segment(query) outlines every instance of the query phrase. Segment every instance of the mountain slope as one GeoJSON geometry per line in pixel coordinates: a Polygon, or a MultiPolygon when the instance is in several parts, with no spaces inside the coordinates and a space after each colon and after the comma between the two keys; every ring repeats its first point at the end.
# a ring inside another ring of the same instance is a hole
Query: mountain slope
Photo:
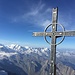
{"type": "MultiPolygon", "coordinates": [[[[0,47],[0,70],[6,71],[5,72],[9,75],[49,75],[50,69],[50,49],[46,48],[38,48],[24,47],[19,45],[15,45],[5,46],[1,44],[0,47]]],[[[62,52],[58,50],[56,53],[57,57],[57,75],[75,75],[75,55],[74,51],[70,51],[66,50],[67,51],[62,50],[62,52]]]]}

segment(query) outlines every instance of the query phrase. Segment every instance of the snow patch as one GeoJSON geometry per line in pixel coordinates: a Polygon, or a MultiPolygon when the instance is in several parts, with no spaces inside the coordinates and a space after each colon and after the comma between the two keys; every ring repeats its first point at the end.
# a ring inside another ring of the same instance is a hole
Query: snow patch
{"type": "Polygon", "coordinates": [[[14,53],[9,53],[1,52],[0,55],[0,59],[3,59],[6,55],[6,57],[10,57],[10,56],[18,54],[16,52],[14,53]]]}
{"type": "Polygon", "coordinates": [[[3,46],[0,46],[1,49],[3,46]]]}

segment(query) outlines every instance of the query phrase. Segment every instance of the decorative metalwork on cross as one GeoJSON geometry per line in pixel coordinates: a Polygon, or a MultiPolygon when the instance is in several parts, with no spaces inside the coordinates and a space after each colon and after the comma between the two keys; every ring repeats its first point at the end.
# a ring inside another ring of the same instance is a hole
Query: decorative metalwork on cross
{"type": "Polygon", "coordinates": [[[51,45],[51,49],[50,60],[50,75],[56,75],[56,46],[61,43],[64,39],[65,36],[75,36],[75,31],[65,31],[64,27],[63,26],[63,25],[57,23],[57,18],[58,14],[57,13],[58,9],[57,8],[53,8],[52,15],[52,24],[48,25],[45,29],[44,32],[33,32],[33,36],[44,36],[47,43],[51,45]],[[57,29],[57,25],[61,26],[63,31],[61,32],[60,30],[58,33],[57,29]],[[56,43],[56,39],[60,37],[62,37],[62,40],[60,42],[56,43]],[[50,32],[46,32],[47,30],[51,25],[52,27],[52,31],[50,32]],[[47,41],[47,38],[45,37],[49,36],[51,39],[51,43],[47,41]]]}

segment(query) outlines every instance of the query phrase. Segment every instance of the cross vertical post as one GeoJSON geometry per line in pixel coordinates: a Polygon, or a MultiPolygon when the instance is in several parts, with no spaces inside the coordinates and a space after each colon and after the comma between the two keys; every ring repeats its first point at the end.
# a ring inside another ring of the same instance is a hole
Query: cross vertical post
{"type": "Polygon", "coordinates": [[[56,23],[57,25],[57,7],[55,10],[53,7],[52,18],[52,31],[53,33],[51,37],[52,38],[51,43],[51,48],[50,61],[50,75],[56,75],[56,44],[55,46],[56,42],[56,36],[53,34],[56,32],[57,28],[56,23]]]}

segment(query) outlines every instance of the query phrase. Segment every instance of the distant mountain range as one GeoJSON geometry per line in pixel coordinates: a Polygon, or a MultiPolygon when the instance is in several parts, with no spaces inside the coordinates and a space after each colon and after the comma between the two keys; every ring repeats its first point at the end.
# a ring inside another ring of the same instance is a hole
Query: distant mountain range
{"type": "MultiPolygon", "coordinates": [[[[50,49],[48,48],[36,48],[25,46],[25,47],[18,45],[14,44],[7,46],[0,44],[0,75],[49,75],[50,69],[50,62],[49,64],[50,60],[50,49]]],[[[59,49],[58,51],[57,49],[56,56],[57,56],[56,63],[57,65],[56,70],[57,68],[56,72],[56,75],[75,75],[75,52],[74,50],[70,50],[64,49],[63,50],[59,49]]]]}

